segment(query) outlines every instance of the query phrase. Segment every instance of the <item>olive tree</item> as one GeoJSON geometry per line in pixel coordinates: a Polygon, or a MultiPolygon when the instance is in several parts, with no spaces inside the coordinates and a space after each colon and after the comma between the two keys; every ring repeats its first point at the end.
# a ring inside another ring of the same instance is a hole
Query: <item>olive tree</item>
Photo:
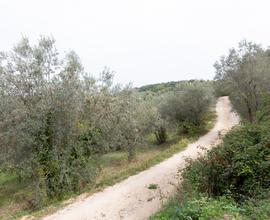
{"type": "Polygon", "coordinates": [[[1,53],[0,62],[0,116],[1,120],[0,125],[1,163],[20,174],[32,179],[37,193],[34,203],[37,205],[42,203],[47,197],[60,196],[63,192],[76,190],[85,183],[91,181],[94,174],[92,167],[89,167],[88,158],[83,156],[83,152],[78,146],[78,137],[80,134],[78,127],[80,112],[80,107],[82,103],[80,84],[80,75],[84,71],[77,56],[74,52],[69,53],[64,59],[60,58],[54,45],[55,43],[54,39],[45,37],[41,37],[37,45],[31,46],[27,38],[23,38],[14,48],[11,52],[5,53],[1,53]]]}
{"type": "Polygon", "coordinates": [[[116,150],[125,149],[128,151],[130,160],[134,157],[135,151],[135,147],[142,143],[146,132],[151,132],[154,128],[157,115],[157,109],[149,103],[142,100],[136,91],[129,86],[123,88],[117,85],[113,85],[113,74],[106,68],[102,73],[100,78],[95,83],[96,87],[95,91],[86,91],[86,100],[84,106],[84,113],[81,127],[84,129],[83,142],[88,152],[96,153],[100,154],[116,150]]]}
{"type": "Polygon", "coordinates": [[[259,45],[245,40],[240,42],[238,48],[230,50],[228,56],[223,56],[219,61],[215,63],[216,73],[215,79],[216,81],[217,89],[225,88],[231,99],[234,106],[239,113],[246,119],[250,122],[256,122],[256,114],[262,102],[262,94],[268,91],[269,77],[270,61],[269,57],[266,51],[259,45]]]}
{"type": "Polygon", "coordinates": [[[191,123],[197,126],[201,123],[203,117],[208,110],[210,104],[212,100],[212,96],[208,89],[203,86],[199,86],[195,84],[189,84],[180,90],[173,92],[165,94],[161,102],[160,100],[159,108],[162,118],[169,121],[174,124],[178,125],[182,123],[187,122],[191,123]]]}

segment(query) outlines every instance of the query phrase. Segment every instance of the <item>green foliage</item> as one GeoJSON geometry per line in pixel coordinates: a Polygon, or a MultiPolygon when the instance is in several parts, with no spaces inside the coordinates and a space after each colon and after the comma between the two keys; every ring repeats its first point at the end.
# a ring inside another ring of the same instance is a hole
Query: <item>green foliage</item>
{"type": "Polygon", "coordinates": [[[264,195],[263,196],[264,198],[262,199],[251,200],[247,201],[241,206],[243,215],[250,219],[263,220],[269,219],[270,217],[270,198],[269,193],[268,191],[268,196],[264,195]],[[265,199],[265,196],[266,197],[268,198],[265,199]]]}
{"type": "Polygon", "coordinates": [[[94,91],[87,91],[85,95],[85,101],[82,120],[80,126],[83,135],[81,137],[83,146],[87,149],[88,153],[102,154],[112,151],[126,149],[129,153],[129,158],[130,160],[134,158],[135,147],[143,144],[145,135],[154,131],[159,117],[156,107],[150,102],[143,100],[138,94],[138,93],[128,86],[123,88],[121,88],[112,84],[113,75],[107,70],[105,70],[102,77],[94,85],[94,91]]]}
{"type": "Polygon", "coordinates": [[[237,200],[243,200],[257,195],[260,191],[268,188],[270,184],[270,174],[269,176],[270,162],[269,158],[270,156],[269,140],[270,134],[268,129],[269,127],[269,123],[259,125],[246,125],[235,129],[226,136],[223,144],[215,148],[208,153],[207,156],[199,158],[197,161],[191,162],[184,173],[184,177],[188,183],[192,185],[196,189],[201,192],[206,193],[210,196],[216,196],[229,195],[237,200]]]}
{"type": "Polygon", "coordinates": [[[96,161],[97,155],[116,150],[124,149],[129,152],[129,160],[134,159],[135,147],[143,143],[144,135],[153,131],[159,116],[156,107],[147,102],[142,100],[134,90],[128,86],[124,88],[113,85],[113,75],[107,68],[103,71],[99,79],[95,79],[86,74],[78,56],[72,51],[62,59],[57,52],[54,39],[43,37],[32,47],[27,38],[23,38],[12,51],[0,54],[0,146],[0,166],[11,172],[15,172],[22,179],[28,179],[33,183],[31,186],[36,195],[32,206],[43,206],[50,198],[60,198],[67,193],[78,192],[88,184],[95,181],[97,170],[96,161]]]}
{"type": "Polygon", "coordinates": [[[200,133],[201,129],[204,127],[203,122],[202,120],[200,123],[200,125],[196,125],[190,122],[182,122],[178,127],[178,132],[181,134],[186,135],[190,135],[192,136],[197,134],[200,133]]]}
{"type": "Polygon", "coordinates": [[[176,199],[170,202],[161,212],[149,219],[253,219],[264,220],[270,218],[269,193],[270,180],[269,171],[270,167],[269,128],[269,121],[259,124],[244,124],[235,128],[225,136],[223,143],[209,151],[206,155],[201,157],[195,161],[189,161],[188,165],[183,172],[183,181],[182,186],[179,190],[176,199]]]}
{"type": "Polygon", "coordinates": [[[180,84],[188,82],[186,81],[180,81],[178,82],[170,82],[164,83],[154,84],[143,86],[139,88],[138,89],[139,92],[149,93],[150,92],[156,94],[164,93],[167,92],[172,91],[177,89],[180,84]]]}
{"type": "Polygon", "coordinates": [[[216,69],[215,84],[216,95],[222,95],[226,94],[229,95],[234,107],[243,118],[253,123],[257,121],[257,111],[261,110],[263,106],[263,99],[265,94],[269,94],[269,87],[270,77],[269,79],[270,60],[269,51],[254,43],[244,40],[239,43],[238,48],[232,48],[227,56],[222,56],[220,60],[214,64],[216,69]]]}
{"type": "Polygon", "coordinates": [[[1,83],[0,87],[1,103],[0,118],[2,119],[0,127],[0,142],[3,147],[1,150],[1,162],[3,166],[8,167],[24,177],[21,178],[28,178],[33,180],[36,193],[36,198],[32,205],[37,206],[45,203],[48,197],[60,196],[63,191],[73,191],[79,189],[80,185],[92,180],[93,174],[88,173],[94,169],[88,169],[89,159],[83,156],[81,149],[77,148],[79,131],[76,126],[79,119],[79,108],[81,104],[80,99],[79,77],[83,72],[79,59],[75,53],[71,51],[62,61],[58,56],[53,39],[42,37],[39,41],[37,45],[31,46],[28,39],[24,38],[10,53],[5,53],[1,58],[1,69],[0,73],[1,83]]]}
{"type": "Polygon", "coordinates": [[[223,198],[217,200],[204,197],[202,197],[197,199],[195,198],[187,201],[181,204],[177,201],[172,200],[164,209],[164,210],[150,218],[152,220],[170,220],[168,219],[177,220],[197,220],[220,219],[240,219],[240,213],[241,209],[237,207],[235,203],[230,200],[223,198]]]}
{"type": "MultiPolygon", "coordinates": [[[[201,156],[197,161],[188,160],[188,165],[183,171],[183,180],[182,185],[177,194],[175,199],[168,203],[163,210],[149,219],[221,219],[265,220],[270,218],[270,209],[269,194],[270,178],[269,174],[270,164],[270,154],[269,141],[270,135],[269,128],[270,124],[266,113],[263,120],[256,124],[243,123],[239,126],[235,128],[226,135],[223,143],[209,151],[205,156],[201,156]]],[[[259,111],[266,112],[262,107],[259,111]]]]}
{"type": "MultiPolygon", "coordinates": [[[[270,99],[269,90],[269,84],[270,80],[269,76],[270,62],[269,50],[265,50],[259,45],[243,40],[237,49],[231,49],[228,56],[221,57],[220,61],[215,64],[216,74],[214,85],[216,96],[229,95],[234,107],[242,117],[243,121],[241,125],[235,128],[225,136],[223,143],[209,151],[205,156],[201,156],[195,161],[189,160],[187,167],[182,171],[183,179],[182,186],[177,195],[176,200],[170,203],[159,213],[155,215],[152,219],[262,219],[270,219],[269,192],[270,188],[270,134],[269,129],[270,125],[269,114],[270,99]]],[[[189,124],[181,124],[180,129],[184,132],[191,129],[189,124]]]]}
{"type": "Polygon", "coordinates": [[[157,107],[158,113],[158,117],[156,118],[155,131],[156,143],[161,144],[167,142],[167,132],[171,130],[178,130],[178,135],[195,135],[196,133],[200,133],[200,129],[205,126],[203,123],[204,118],[208,112],[213,99],[213,85],[211,81],[195,80],[191,80],[187,81],[173,82],[149,85],[138,88],[144,100],[151,101],[157,107]]]}
{"type": "Polygon", "coordinates": [[[172,124],[182,127],[183,132],[186,133],[190,131],[188,127],[195,126],[200,126],[206,113],[209,111],[209,107],[212,101],[212,95],[211,88],[209,88],[205,85],[200,83],[193,82],[188,84],[183,85],[179,90],[169,93],[167,93],[158,98],[157,97],[158,108],[160,113],[163,120],[168,121],[172,124]]]}
{"type": "Polygon", "coordinates": [[[201,220],[218,219],[241,220],[265,220],[270,218],[270,203],[269,199],[264,199],[256,201],[257,202],[248,201],[240,205],[228,198],[222,197],[215,199],[201,196],[194,198],[190,198],[184,202],[180,202],[177,200],[171,200],[163,209],[163,210],[151,217],[150,216],[150,220],[201,220]]]}
{"type": "MultiPolygon", "coordinates": [[[[128,155],[126,151],[122,151],[110,152],[100,156],[97,165],[99,168],[95,182],[87,185],[80,191],[83,192],[92,193],[103,189],[129,177],[129,176],[134,175],[168,158],[174,154],[184,149],[191,140],[185,139],[181,139],[178,137],[174,137],[178,139],[173,139],[174,144],[170,142],[166,146],[158,145],[152,145],[148,147],[137,148],[136,159],[131,162],[128,162],[128,155]]],[[[34,195],[33,194],[32,181],[26,180],[18,181],[18,177],[16,175],[12,176],[8,173],[3,172],[0,176],[0,218],[9,219],[15,219],[15,216],[18,217],[29,214],[38,215],[45,212],[46,214],[46,207],[40,207],[43,209],[30,209],[31,202],[33,202],[34,195]],[[11,213],[14,218],[10,217],[11,213]]],[[[70,193],[66,192],[60,200],[56,198],[51,198],[46,205],[49,205],[48,210],[51,211],[54,207],[59,208],[59,206],[66,204],[58,203],[60,201],[68,199],[75,196],[81,192],[74,193],[70,193]]],[[[173,141],[171,137],[169,141],[173,141]]]]}
{"type": "MultiPolygon", "coordinates": [[[[199,134],[202,130],[204,117],[208,111],[211,98],[211,81],[198,81],[172,82],[167,84],[142,88],[140,93],[129,86],[122,87],[113,83],[113,73],[106,67],[99,78],[93,78],[85,72],[78,56],[72,51],[61,57],[55,47],[55,40],[47,37],[41,37],[36,45],[31,45],[28,39],[24,38],[9,52],[0,52],[0,168],[4,170],[5,174],[16,177],[12,186],[27,184],[27,193],[22,192],[20,201],[27,200],[27,205],[23,209],[33,209],[45,206],[53,200],[61,200],[66,196],[81,192],[86,186],[94,185],[101,168],[100,162],[105,154],[125,151],[128,155],[121,159],[130,163],[136,161],[136,152],[141,148],[145,147],[145,139],[152,134],[156,137],[159,147],[170,146],[170,133],[173,133],[182,126],[182,133],[187,136],[199,134]],[[169,91],[174,93],[165,94],[161,103],[156,96],[169,91]],[[150,97],[144,93],[152,89],[150,97]],[[178,124],[173,126],[169,124],[178,124]]],[[[161,154],[151,158],[140,166],[124,172],[117,180],[150,166],[178,151],[186,144],[185,140],[178,145],[167,149],[161,154]]],[[[13,187],[9,192],[14,192],[13,187]]],[[[110,159],[115,162],[115,158],[110,159]]]]}
{"type": "Polygon", "coordinates": [[[155,95],[159,95],[165,93],[177,91],[183,87],[190,84],[194,84],[199,85],[197,86],[204,85],[210,87],[212,86],[212,82],[211,81],[197,80],[185,80],[181,81],[175,81],[164,83],[162,83],[147,85],[137,88],[138,91],[143,94],[148,96],[155,95]]]}
{"type": "Polygon", "coordinates": [[[269,139],[269,132],[268,130],[269,124],[265,124],[255,128],[254,125],[247,125],[244,127],[236,128],[225,137],[224,144],[212,150],[205,156],[196,161],[190,161],[190,165],[184,170],[183,176],[184,180],[175,200],[173,200],[165,206],[163,210],[149,219],[184,219],[249,219],[264,220],[270,218],[269,185],[269,161],[270,155],[268,143],[269,139]]]}

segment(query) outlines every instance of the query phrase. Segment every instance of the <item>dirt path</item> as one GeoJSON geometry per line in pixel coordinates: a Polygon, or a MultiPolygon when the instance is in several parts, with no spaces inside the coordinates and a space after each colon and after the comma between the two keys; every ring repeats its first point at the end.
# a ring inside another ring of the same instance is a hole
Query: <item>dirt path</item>
{"type": "Polygon", "coordinates": [[[237,124],[239,120],[236,114],[231,111],[231,106],[228,97],[223,97],[218,100],[216,107],[216,111],[218,116],[216,126],[208,133],[195,142],[191,144],[183,151],[175,155],[161,163],[149,169],[127,179],[113,186],[82,200],[77,201],[54,214],[50,216],[45,217],[44,220],[92,220],[96,219],[117,220],[121,219],[134,220],[146,219],[161,208],[162,204],[171,196],[176,188],[176,185],[178,181],[177,174],[177,170],[185,165],[185,157],[197,158],[199,152],[203,152],[200,147],[210,148],[219,142],[219,134],[228,131],[233,126],[237,124]],[[156,189],[148,189],[149,184],[157,184],[158,188],[156,189]]]}

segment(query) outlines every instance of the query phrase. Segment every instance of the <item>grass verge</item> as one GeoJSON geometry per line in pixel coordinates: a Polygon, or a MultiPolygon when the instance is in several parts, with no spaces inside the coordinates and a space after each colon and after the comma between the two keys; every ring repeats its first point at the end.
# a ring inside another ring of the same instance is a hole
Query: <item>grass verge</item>
{"type": "Polygon", "coordinates": [[[255,201],[248,201],[242,204],[238,204],[232,199],[224,197],[214,198],[202,196],[190,198],[186,201],[180,203],[178,199],[173,199],[164,206],[163,210],[150,217],[149,220],[169,220],[173,219],[182,220],[196,219],[197,220],[207,220],[211,219],[218,220],[265,220],[270,218],[270,199],[264,199],[255,201]]]}

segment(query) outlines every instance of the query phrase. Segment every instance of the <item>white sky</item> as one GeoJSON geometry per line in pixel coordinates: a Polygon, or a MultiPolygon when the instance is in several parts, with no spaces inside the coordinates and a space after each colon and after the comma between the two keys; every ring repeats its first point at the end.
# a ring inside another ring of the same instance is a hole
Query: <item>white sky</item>
{"type": "Polygon", "coordinates": [[[245,38],[260,43],[264,46],[270,45],[270,0],[264,0],[41,0],[0,0],[0,50],[10,50],[15,43],[19,41],[22,35],[27,36],[34,41],[41,35],[53,35],[57,42],[57,47],[61,51],[75,50],[81,58],[86,70],[94,75],[98,75],[106,65],[116,72],[116,81],[120,83],[132,82],[135,86],[159,82],[188,79],[211,79],[214,75],[213,63],[232,46],[236,46],[239,41],[245,38]]]}

